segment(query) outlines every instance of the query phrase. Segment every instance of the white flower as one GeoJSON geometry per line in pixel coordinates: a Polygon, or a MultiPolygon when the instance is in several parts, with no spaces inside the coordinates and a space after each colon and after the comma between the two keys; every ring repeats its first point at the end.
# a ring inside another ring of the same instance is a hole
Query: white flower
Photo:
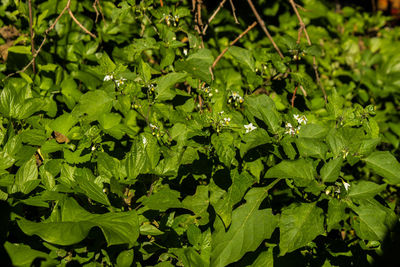
{"type": "Polygon", "coordinates": [[[155,125],[151,123],[149,125],[152,130],[157,129],[159,128],[155,125]]]}
{"type": "Polygon", "coordinates": [[[307,124],[307,120],[308,121],[305,115],[301,115],[301,116],[297,114],[294,114],[293,116],[297,121],[299,124],[307,124]]]}
{"type": "Polygon", "coordinates": [[[106,75],[103,80],[104,81],[108,81],[113,80],[114,76],[113,78],[113,75],[106,75]]]}
{"type": "Polygon", "coordinates": [[[188,49],[184,48],[186,49],[183,49],[183,53],[186,57],[188,53],[188,49]]]}
{"type": "Polygon", "coordinates": [[[120,78],[120,79],[115,81],[118,87],[122,85],[123,84],[125,83],[123,82],[127,80],[124,78],[120,78]]]}
{"type": "Polygon", "coordinates": [[[258,127],[256,127],[251,123],[247,125],[244,125],[245,130],[246,128],[246,133],[248,133],[256,129],[258,127]]]}
{"type": "Polygon", "coordinates": [[[224,118],[224,124],[227,125],[230,123],[231,119],[232,118],[226,117],[228,118],[224,118]]]}
{"type": "Polygon", "coordinates": [[[350,186],[350,184],[344,181],[342,181],[346,191],[348,191],[348,190],[350,186]]]}
{"type": "Polygon", "coordinates": [[[294,128],[291,123],[287,122],[285,125],[286,130],[285,133],[285,134],[289,134],[293,136],[299,133],[300,127],[299,125],[297,128],[294,128]]]}

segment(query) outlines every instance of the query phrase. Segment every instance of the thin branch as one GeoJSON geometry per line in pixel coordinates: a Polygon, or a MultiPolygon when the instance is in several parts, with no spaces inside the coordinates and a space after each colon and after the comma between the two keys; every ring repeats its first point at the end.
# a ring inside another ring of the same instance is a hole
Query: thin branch
{"type": "Polygon", "coordinates": [[[93,38],[95,39],[97,38],[96,35],[95,35],[85,28],[75,17],[72,12],[70,8],[68,8],[68,10],[69,14],[74,21],[82,30],[88,34],[93,38]]]}
{"type": "Polygon", "coordinates": [[[214,12],[208,20],[208,22],[206,26],[204,28],[202,34],[203,32],[203,36],[204,35],[209,25],[216,15],[220,10],[223,6],[225,4],[226,0],[222,0],[215,11],[214,12]]]}
{"type": "Polygon", "coordinates": [[[260,16],[257,11],[252,1],[253,0],[247,0],[253,12],[256,17],[258,22],[266,35],[281,58],[282,60],[284,57],[278,46],[277,46],[269,32],[265,25],[265,23],[260,16]]]}
{"type": "Polygon", "coordinates": [[[93,7],[96,13],[96,16],[95,23],[97,23],[99,14],[100,14],[104,23],[105,26],[106,24],[106,23],[104,15],[101,7],[100,2],[99,0],[95,0],[93,3],[92,7],[93,7]],[[99,10],[97,9],[97,5],[99,6],[99,10]]]}
{"type": "MultiPolygon", "coordinates": [[[[32,24],[33,24],[32,8],[32,4],[31,0],[28,1],[29,13],[29,24],[30,30],[31,48],[31,52],[32,56],[34,55],[35,51],[34,35],[33,28],[32,24]]],[[[36,74],[35,59],[34,57],[33,60],[32,65],[33,73],[36,74]]]]}
{"type": "Polygon", "coordinates": [[[255,21],[243,32],[234,40],[230,43],[228,47],[225,48],[215,60],[212,65],[212,69],[215,68],[216,65],[223,56],[228,50],[231,46],[232,46],[240,39],[246,34],[253,28],[257,25],[257,22],[255,21]]]}
{"type": "MultiPolygon", "coordinates": [[[[300,26],[301,29],[303,30],[306,37],[307,41],[309,45],[312,45],[310,38],[307,31],[304,23],[299,13],[297,8],[297,4],[293,1],[295,0],[289,0],[290,3],[298,19],[300,26]]],[[[325,103],[327,103],[327,97],[326,92],[322,83],[319,76],[318,67],[315,56],[313,56],[313,67],[315,74],[317,82],[317,83],[320,87],[323,93],[325,103]]],[[[249,1],[251,0],[247,0],[249,1]]]]}
{"type": "Polygon", "coordinates": [[[163,0],[160,0],[160,4],[162,8],[163,6],[163,0]]]}
{"type": "Polygon", "coordinates": [[[236,10],[232,0],[230,0],[230,4],[231,4],[232,11],[235,21],[236,24],[239,24],[239,21],[238,20],[235,12],[236,10]]]}

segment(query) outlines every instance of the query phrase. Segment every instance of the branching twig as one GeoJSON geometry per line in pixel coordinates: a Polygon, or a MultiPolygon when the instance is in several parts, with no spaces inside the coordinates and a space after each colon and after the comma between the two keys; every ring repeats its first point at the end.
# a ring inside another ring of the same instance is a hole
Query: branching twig
{"type": "MultiPolygon", "coordinates": [[[[310,38],[307,31],[304,23],[299,13],[297,8],[297,4],[293,1],[295,0],[289,0],[290,3],[298,19],[300,26],[300,30],[304,31],[304,34],[306,38],[309,45],[312,45],[310,38]]],[[[317,82],[317,83],[320,87],[323,93],[324,97],[325,103],[327,103],[327,97],[326,92],[322,83],[320,79],[318,71],[318,67],[315,56],[313,56],[313,67],[315,74],[317,82]]],[[[247,0],[249,1],[251,0],[247,0]]]]}
{"type": "Polygon", "coordinates": [[[95,35],[85,28],[75,17],[72,12],[70,8],[68,8],[68,10],[69,14],[76,24],[85,32],[95,39],[97,38],[96,35],[95,35]]]}
{"type": "MultiPolygon", "coordinates": [[[[31,47],[31,52],[32,56],[34,55],[35,51],[34,34],[32,25],[33,23],[32,8],[32,4],[31,0],[28,1],[29,11],[29,25],[30,29],[31,47]]],[[[32,67],[34,75],[36,72],[35,62],[35,58],[33,58],[32,67]]]]}
{"type": "Polygon", "coordinates": [[[273,46],[281,58],[282,60],[284,57],[279,48],[274,41],[268,30],[265,25],[265,23],[260,16],[257,11],[252,1],[253,0],[247,0],[253,12],[256,17],[258,22],[266,35],[271,42],[273,46]]]}
{"type": "Polygon", "coordinates": [[[35,63],[35,60],[47,40],[47,37],[49,33],[53,30],[60,19],[68,9],[69,14],[76,24],[88,34],[94,38],[98,38],[94,34],[87,30],[75,17],[70,9],[71,0],[68,0],[67,4],[57,17],[55,20],[45,31],[43,39],[37,50],[33,53],[31,61],[22,69],[16,72],[12,73],[8,75],[4,78],[1,80],[3,81],[11,77],[16,74],[25,72],[29,67],[35,63]]]}
{"type": "Polygon", "coordinates": [[[209,25],[216,15],[220,10],[223,6],[225,4],[226,0],[222,0],[217,8],[208,20],[208,22],[206,26],[204,28],[202,34],[203,32],[203,36],[204,35],[209,25]]]}
{"type": "Polygon", "coordinates": [[[236,12],[236,10],[232,0],[230,0],[230,4],[231,4],[232,11],[235,21],[236,24],[239,24],[239,22],[236,16],[235,10],[236,12]]]}
{"type": "Polygon", "coordinates": [[[212,65],[212,68],[215,68],[216,65],[223,56],[228,50],[231,46],[232,46],[240,39],[246,34],[253,28],[257,25],[257,22],[255,21],[243,32],[234,40],[230,43],[228,47],[225,48],[215,60],[212,65]]]}
{"type": "Polygon", "coordinates": [[[92,7],[93,7],[96,13],[96,17],[95,22],[96,24],[98,20],[98,15],[101,14],[103,22],[104,22],[104,25],[106,25],[106,23],[103,12],[102,11],[102,10],[99,0],[95,0],[93,3],[92,7]],[[97,9],[97,5],[99,6],[99,10],[97,9]]]}

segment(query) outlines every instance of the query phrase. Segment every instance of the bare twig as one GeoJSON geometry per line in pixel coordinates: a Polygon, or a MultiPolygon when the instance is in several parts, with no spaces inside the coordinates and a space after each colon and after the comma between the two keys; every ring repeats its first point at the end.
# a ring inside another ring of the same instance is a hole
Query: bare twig
{"type": "MultiPolygon", "coordinates": [[[[10,74],[3,78],[2,81],[3,81],[16,74],[25,72],[29,67],[35,63],[35,60],[47,40],[47,37],[49,33],[53,30],[60,19],[68,9],[69,14],[76,24],[83,30],[93,38],[98,38],[94,34],[87,30],[75,17],[70,9],[71,0],[68,0],[67,4],[57,17],[55,20],[45,31],[43,39],[37,50],[32,54],[32,58],[30,62],[22,69],[16,72],[10,74]]],[[[32,46],[33,48],[33,43],[32,46]]]]}
{"type": "Polygon", "coordinates": [[[163,6],[163,0],[160,0],[160,4],[162,8],[163,6]]]}
{"type": "MultiPolygon", "coordinates": [[[[304,23],[299,13],[297,8],[297,4],[293,1],[295,0],[289,0],[290,3],[298,19],[300,25],[300,29],[298,30],[302,29],[309,45],[312,45],[310,38],[307,31],[304,23]]],[[[317,82],[317,83],[320,87],[323,93],[325,103],[327,103],[327,97],[326,92],[322,83],[319,76],[318,67],[315,56],[313,56],[313,67],[315,74],[317,82]]],[[[249,1],[251,0],[247,0],[249,1]]]]}
{"type": "Polygon", "coordinates": [[[236,16],[235,10],[236,12],[236,10],[232,0],[230,0],[230,4],[231,4],[232,11],[235,21],[236,24],[239,24],[239,22],[236,16]]]}
{"type": "Polygon", "coordinates": [[[226,0],[222,0],[215,11],[214,12],[210,17],[207,24],[204,28],[202,34],[203,32],[203,36],[204,35],[209,25],[216,15],[220,10],[223,6],[225,4],[226,0]]]}
{"type": "Polygon", "coordinates": [[[105,26],[106,24],[106,23],[104,15],[102,11],[101,4],[100,6],[100,2],[99,0],[95,0],[93,3],[92,7],[93,7],[96,13],[96,17],[95,22],[96,24],[98,20],[98,15],[100,14],[104,23],[105,26]],[[97,9],[97,5],[99,6],[99,10],[97,9]]]}
{"type": "Polygon", "coordinates": [[[281,58],[282,60],[284,57],[278,46],[277,46],[269,32],[265,25],[265,23],[260,16],[257,11],[252,1],[253,0],[247,0],[253,12],[256,17],[258,22],[266,35],[281,58]]]}
{"type": "MultiPolygon", "coordinates": [[[[29,24],[30,30],[31,48],[31,52],[32,56],[34,55],[35,51],[34,34],[32,25],[33,23],[32,8],[32,4],[31,0],[28,1],[29,11],[29,24]]],[[[35,62],[35,58],[33,58],[32,67],[34,75],[36,72],[35,62]]]]}
{"type": "Polygon", "coordinates": [[[232,46],[240,39],[246,34],[253,28],[257,25],[257,22],[255,21],[244,31],[234,40],[230,43],[228,47],[225,48],[215,60],[212,65],[212,68],[215,68],[216,65],[223,56],[228,50],[231,46],[232,46]]]}
{"type": "Polygon", "coordinates": [[[72,12],[70,8],[68,8],[68,10],[69,14],[74,21],[82,30],[88,34],[93,38],[95,39],[97,38],[96,35],[95,35],[85,28],[75,17],[72,12]]]}

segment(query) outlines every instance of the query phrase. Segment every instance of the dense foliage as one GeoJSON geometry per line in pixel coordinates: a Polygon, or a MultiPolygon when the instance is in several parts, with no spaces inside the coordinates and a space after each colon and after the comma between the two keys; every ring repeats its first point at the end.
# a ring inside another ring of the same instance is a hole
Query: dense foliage
{"type": "Polygon", "coordinates": [[[293,7],[293,1],[253,1],[282,56],[278,53],[261,27],[247,1],[230,1],[215,3],[183,0],[63,1],[1,1],[0,18],[1,92],[0,99],[0,187],[2,264],[18,266],[62,266],[66,265],[105,266],[309,266],[366,266],[388,259],[398,228],[400,169],[399,152],[400,31],[382,13],[372,14],[353,7],[335,7],[321,1],[304,0],[293,7]],[[305,22],[306,32],[299,22],[299,17],[305,22]],[[208,19],[221,6],[209,24],[208,19]]]}

